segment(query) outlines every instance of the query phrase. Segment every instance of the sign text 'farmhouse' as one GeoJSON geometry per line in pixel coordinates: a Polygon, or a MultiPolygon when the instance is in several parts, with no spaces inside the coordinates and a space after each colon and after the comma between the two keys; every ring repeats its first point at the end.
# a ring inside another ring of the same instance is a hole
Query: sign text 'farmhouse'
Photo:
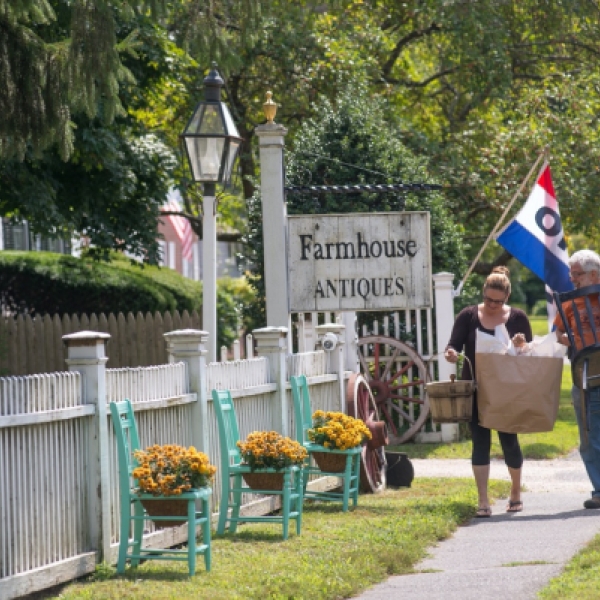
{"type": "Polygon", "coordinates": [[[342,215],[288,216],[288,261],[290,269],[290,308],[292,312],[327,311],[380,310],[422,307],[431,306],[431,267],[429,212],[405,212],[401,213],[357,213],[342,215]]]}

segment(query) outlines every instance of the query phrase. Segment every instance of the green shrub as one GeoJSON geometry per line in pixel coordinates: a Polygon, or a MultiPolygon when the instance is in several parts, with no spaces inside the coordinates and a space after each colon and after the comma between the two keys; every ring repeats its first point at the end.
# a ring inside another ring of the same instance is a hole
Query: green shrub
{"type": "MultiPolygon", "coordinates": [[[[2,251],[0,255],[0,298],[6,309],[15,313],[28,313],[33,315],[92,314],[164,312],[202,311],[202,284],[184,277],[171,269],[133,264],[123,256],[115,255],[110,263],[99,262],[90,258],[82,258],[46,252],[24,252],[2,251]]],[[[240,315],[242,303],[251,299],[251,294],[244,290],[244,283],[233,280],[218,281],[217,298],[218,328],[218,346],[229,346],[236,339],[240,326],[240,315]],[[240,294],[239,298],[234,297],[237,290],[240,294]]]]}
{"type": "Polygon", "coordinates": [[[131,273],[108,264],[66,255],[44,252],[1,252],[0,257],[0,296],[6,308],[15,312],[42,315],[48,314],[117,313],[157,311],[172,311],[180,308],[176,298],[167,287],[158,284],[141,272],[131,273]]]}
{"type": "Polygon", "coordinates": [[[531,314],[535,316],[542,316],[547,317],[547,301],[544,299],[535,302],[533,306],[532,312],[531,314]]]}

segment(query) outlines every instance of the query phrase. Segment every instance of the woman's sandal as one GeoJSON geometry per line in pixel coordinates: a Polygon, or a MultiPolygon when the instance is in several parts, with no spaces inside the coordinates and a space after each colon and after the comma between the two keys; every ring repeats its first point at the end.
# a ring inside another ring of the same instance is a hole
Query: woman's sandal
{"type": "Polygon", "coordinates": [[[521,512],[523,509],[523,504],[522,500],[516,501],[509,500],[509,502],[506,508],[506,512],[508,513],[517,512],[521,512]]]}
{"type": "Polygon", "coordinates": [[[476,518],[487,518],[491,517],[492,513],[491,508],[489,507],[479,507],[476,512],[475,517],[476,518]]]}

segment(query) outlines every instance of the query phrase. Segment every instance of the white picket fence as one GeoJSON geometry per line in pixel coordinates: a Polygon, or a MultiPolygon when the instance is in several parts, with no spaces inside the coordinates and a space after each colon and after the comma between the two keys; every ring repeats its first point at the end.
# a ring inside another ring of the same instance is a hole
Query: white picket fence
{"type": "MultiPolygon", "coordinates": [[[[184,330],[165,334],[170,363],[151,367],[106,369],[105,344],[108,334],[87,331],[64,337],[69,347],[69,372],[0,379],[0,598],[7,600],[22,596],[92,573],[99,561],[115,562],[119,538],[118,462],[108,403],[129,397],[133,403],[142,446],[171,443],[194,446],[207,453],[217,468],[220,463],[217,425],[210,397],[211,389],[231,389],[242,438],[254,430],[274,429],[293,436],[293,412],[289,377],[303,372],[309,379],[313,409],[346,411],[345,382],[352,371],[346,368],[353,334],[340,334],[340,343],[332,352],[315,351],[317,317],[299,320],[298,338],[302,353],[287,354],[287,331],[270,328],[254,331],[259,357],[252,357],[253,340],[246,340],[248,359],[207,365],[204,358],[207,333],[184,330]]],[[[400,323],[416,323],[416,349],[427,360],[446,343],[453,320],[450,274],[439,274],[444,287],[436,288],[436,351],[433,346],[431,309],[408,312],[374,325],[368,333],[387,333],[394,336],[400,323]]],[[[175,545],[187,539],[180,527],[154,532],[150,524],[144,541],[145,545],[175,545]]],[[[247,495],[245,510],[268,512],[273,506],[256,495],[247,495]]],[[[213,512],[217,512],[220,499],[219,472],[213,487],[213,512]]],[[[438,368],[440,378],[448,378],[448,365],[441,361],[438,368]]],[[[331,315],[325,321],[335,325],[338,317],[331,315]]]]}
{"type": "MultiPolygon", "coordinates": [[[[305,373],[309,379],[315,408],[342,410],[337,383],[346,374],[324,372],[328,362],[323,350],[300,355],[283,357],[283,387],[281,378],[273,377],[273,356],[205,365],[200,355],[189,360],[151,367],[104,370],[101,357],[97,360],[70,354],[69,365],[73,372],[0,379],[0,599],[15,598],[92,572],[100,559],[115,563],[119,537],[118,461],[111,419],[107,412],[108,403],[130,397],[134,407],[142,446],[169,443],[202,446],[215,466],[220,464],[218,430],[210,396],[210,389],[232,389],[242,437],[254,430],[277,428],[292,431],[293,423],[288,373],[305,373]],[[287,405],[285,426],[276,427],[274,407],[283,402],[287,405]],[[206,440],[198,437],[201,402],[206,404],[206,440]],[[203,374],[203,378],[194,380],[194,372],[203,374]]],[[[149,524],[145,544],[176,544],[186,540],[185,527],[155,532],[149,524]]],[[[220,500],[220,478],[218,473],[213,486],[213,511],[217,510],[220,500]]],[[[246,503],[260,512],[259,496],[247,494],[246,503]]],[[[177,347],[176,332],[171,332],[171,345],[177,347]]]]}

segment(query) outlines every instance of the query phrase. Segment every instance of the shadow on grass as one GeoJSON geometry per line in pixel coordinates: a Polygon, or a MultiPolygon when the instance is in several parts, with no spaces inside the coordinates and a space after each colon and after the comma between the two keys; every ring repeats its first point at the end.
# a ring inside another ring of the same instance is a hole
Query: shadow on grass
{"type": "Polygon", "coordinates": [[[386,452],[394,452],[405,453],[409,459],[416,458],[426,458],[435,457],[437,449],[442,448],[448,448],[448,443],[429,443],[425,444],[409,443],[402,445],[390,445],[385,448],[386,452]]]}
{"type": "MultiPolygon", "coordinates": [[[[253,527],[254,523],[247,523],[239,526],[235,533],[227,532],[220,534],[213,533],[212,540],[220,540],[229,541],[235,543],[251,543],[262,542],[275,544],[279,544],[287,540],[283,540],[282,525],[278,523],[268,524],[270,523],[260,523],[261,526],[273,527],[273,531],[258,530],[253,527]]],[[[295,520],[290,520],[289,528],[288,541],[296,535],[296,525],[295,520]]]]}
{"type": "Polygon", "coordinates": [[[572,405],[569,403],[567,406],[563,405],[559,407],[557,415],[557,422],[562,421],[568,423],[575,423],[576,419],[572,405]]]}
{"type": "Polygon", "coordinates": [[[525,459],[546,459],[553,456],[559,456],[563,454],[563,449],[555,444],[543,443],[530,443],[528,444],[522,444],[522,451],[525,459]]]}
{"type": "MultiPolygon", "coordinates": [[[[123,579],[134,582],[143,574],[144,582],[149,581],[172,582],[188,582],[191,578],[187,570],[187,564],[185,571],[174,571],[172,565],[165,564],[161,566],[157,565],[156,561],[143,561],[143,563],[149,562],[153,562],[153,569],[140,571],[127,565],[125,572],[121,574],[116,573],[110,578],[114,580],[123,579]]],[[[198,558],[195,576],[205,572],[203,559],[198,558]]]]}

